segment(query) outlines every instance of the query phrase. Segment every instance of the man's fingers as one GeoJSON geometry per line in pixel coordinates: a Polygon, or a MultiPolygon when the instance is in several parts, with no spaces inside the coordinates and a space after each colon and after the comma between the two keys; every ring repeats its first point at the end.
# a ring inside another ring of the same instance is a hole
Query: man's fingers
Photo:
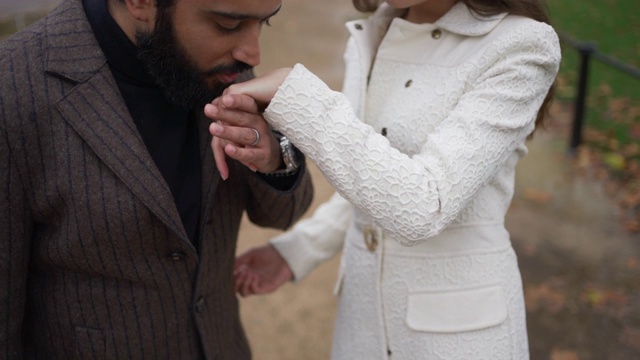
{"type": "Polygon", "coordinates": [[[221,139],[217,137],[213,137],[212,141],[211,146],[213,153],[216,166],[219,172],[222,179],[225,180],[228,178],[229,174],[228,166],[226,162],[226,155],[224,149],[224,145],[221,139]]]}
{"type": "Polygon", "coordinates": [[[227,145],[225,148],[225,153],[231,158],[240,162],[247,167],[252,171],[258,171],[258,167],[254,164],[261,164],[266,159],[265,154],[262,150],[255,148],[242,148],[231,145],[227,145]]]}
{"type": "Polygon", "coordinates": [[[260,130],[250,127],[239,127],[224,125],[217,123],[212,123],[209,128],[211,134],[214,136],[235,144],[247,147],[258,147],[268,140],[267,137],[272,135],[270,130],[260,130]]]}

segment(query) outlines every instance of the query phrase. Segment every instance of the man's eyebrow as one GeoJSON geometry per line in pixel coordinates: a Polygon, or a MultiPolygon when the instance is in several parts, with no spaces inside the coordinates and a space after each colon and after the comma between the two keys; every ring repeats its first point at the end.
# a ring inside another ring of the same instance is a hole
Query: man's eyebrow
{"type": "Polygon", "coordinates": [[[214,10],[210,12],[216,15],[234,20],[238,20],[253,19],[262,20],[270,18],[274,16],[281,10],[281,5],[272,13],[264,17],[257,15],[246,14],[234,12],[230,12],[216,11],[214,10]]]}

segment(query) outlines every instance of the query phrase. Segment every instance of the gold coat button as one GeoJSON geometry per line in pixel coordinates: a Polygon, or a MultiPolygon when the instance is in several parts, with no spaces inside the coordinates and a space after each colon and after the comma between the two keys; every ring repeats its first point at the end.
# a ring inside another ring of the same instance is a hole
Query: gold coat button
{"type": "Polygon", "coordinates": [[[375,229],[371,226],[366,226],[363,232],[364,236],[364,241],[367,248],[370,252],[375,252],[376,249],[378,244],[378,240],[376,236],[375,229]]]}
{"type": "Polygon", "coordinates": [[[440,29],[434,29],[431,34],[433,39],[439,39],[441,37],[442,33],[440,29]]]}

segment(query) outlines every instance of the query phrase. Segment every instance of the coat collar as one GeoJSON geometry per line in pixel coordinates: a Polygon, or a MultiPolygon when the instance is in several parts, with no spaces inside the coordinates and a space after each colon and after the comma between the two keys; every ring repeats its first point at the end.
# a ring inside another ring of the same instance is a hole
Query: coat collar
{"type": "MultiPolygon", "coordinates": [[[[169,227],[183,242],[192,247],[182,223],[169,188],[150,155],[122,98],[119,94],[119,90],[107,64],[106,59],[94,36],[83,9],[82,0],[67,0],[47,17],[45,68],[47,73],[70,82],[76,85],[55,105],[59,112],[96,154],[159,219],[169,227]]],[[[201,154],[203,163],[211,165],[203,169],[203,207],[217,183],[217,175],[210,156],[206,152],[208,142],[210,137],[207,130],[201,137],[201,154]]],[[[207,128],[208,123],[202,125],[200,130],[207,128]]],[[[202,115],[200,122],[206,121],[202,115]]]]}
{"type": "Polygon", "coordinates": [[[88,80],[106,65],[106,59],[94,36],[90,25],[85,15],[81,0],[66,0],[45,19],[47,32],[45,35],[47,44],[46,49],[45,68],[48,73],[76,83],[82,83],[88,80]]]}
{"type": "Polygon", "coordinates": [[[503,13],[491,16],[487,16],[481,15],[470,10],[463,2],[459,1],[442,17],[435,23],[436,26],[452,33],[460,35],[473,37],[485,35],[492,31],[507,15],[507,13],[503,13]]]}
{"type": "MultiPolygon", "coordinates": [[[[444,15],[434,23],[435,27],[440,28],[452,33],[465,36],[480,36],[485,35],[492,31],[504,18],[508,13],[504,13],[491,16],[481,15],[472,11],[460,0],[444,15]]],[[[403,14],[405,10],[397,9],[390,6],[386,3],[382,3],[373,15],[368,20],[357,20],[350,22],[353,26],[347,26],[351,29],[357,24],[369,27],[368,31],[371,32],[371,36],[380,39],[383,37],[391,21],[403,14]]]]}

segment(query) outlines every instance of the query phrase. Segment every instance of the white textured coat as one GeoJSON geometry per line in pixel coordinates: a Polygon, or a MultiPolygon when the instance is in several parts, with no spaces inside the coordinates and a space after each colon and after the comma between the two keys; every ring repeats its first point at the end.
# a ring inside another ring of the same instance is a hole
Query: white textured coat
{"type": "Polygon", "coordinates": [[[500,15],[485,19],[473,14],[460,2],[434,24],[412,24],[398,17],[398,11],[384,5],[369,19],[347,23],[351,35],[345,55],[346,71],[343,93],[334,92],[301,65],[296,65],[265,112],[265,117],[312,160],[338,192],[311,217],[272,241],[290,265],[298,281],[320,263],[344,249],[337,289],[340,295],[333,347],[333,359],[364,359],[529,359],[521,278],[503,219],[513,196],[515,163],[526,153],[525,140],[533,130],[536,114],[557,73],[560,57],[558,38],[550,26],[523,17],[500,15]]]}

